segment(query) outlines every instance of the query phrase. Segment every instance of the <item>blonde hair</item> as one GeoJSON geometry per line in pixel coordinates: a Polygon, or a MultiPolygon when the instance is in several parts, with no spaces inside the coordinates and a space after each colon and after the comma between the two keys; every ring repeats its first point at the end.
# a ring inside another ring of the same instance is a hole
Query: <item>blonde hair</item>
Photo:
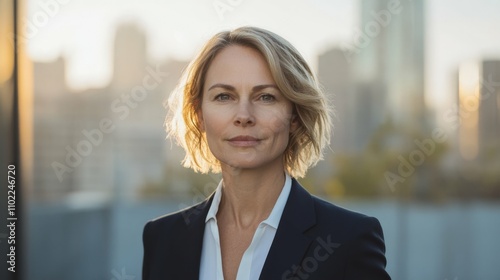
{"type": "Polygon", "coordinates": [[[278,35],[264,29],[253,27],[241,27],[237,29],[218,33],[208,41],[193,61],[189,64],[176,88],[169,97],[168,102],[169,109],[166,120],[166,128],[169,138],[173,138],[186,151],[186,155],[182,163],[184,167],[191,168],[197,172],[206,173],[211,171],[215,173],[220,172],[220,162],[214,157],[209,148],[205,135],[200,128],[199,115],[206,73],[215,56],[223,49],[232,45],[237,45],[249,47],[259,51],[267,62],[276,85],[285,97],[294,104],[294,112],[298,119],[298,128],[290,133],[289,143],[284,152],[283,160],[286,171],[293,177],[304,177],[308,168],[315,165],[322,157],[324,148],[330,144],[331,126],[330,108],[325,95],[321,89],[313,73],[299,52],[287,41],[278,35]]]}

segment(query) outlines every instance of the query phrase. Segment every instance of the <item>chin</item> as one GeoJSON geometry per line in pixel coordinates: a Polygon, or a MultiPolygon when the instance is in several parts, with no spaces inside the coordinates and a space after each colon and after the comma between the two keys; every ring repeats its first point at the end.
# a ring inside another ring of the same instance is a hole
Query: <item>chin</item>
{"type": "Polygon", "coordinates": [[[267,169],[275,167],[278,165],[282,166],[282,161],[283,155],[278,153],[270,152],[265,153],[261,152],[249,151],[237,151],[239,152],[227,153],[222,153],[218,155],[214,154],[221,164],[226,166],[230,168],[239,169],[258,169],[265,168],[267,169]]]}
{"type": "Polygon", "coordinates": [[[231,168],[238,169],[257,169],[260,167],[262,167],[263,166],[252,162],[236,162],[232,161],[234,162],[229,162],[225,163],[223,163],[231,168]]]}
{"type": "MultiPolygon", "coordinates": [[[[235,160],[233,159],[229,161],[221,161],[221,163],[231,168],[236,169],[256,170],[259,169],[266,168],[266,170],[278,163],[278,160],[269,160],[271,161],[263,160],[257,160],[259,161],[254,160],[250,161],[246,160],[235,160]]],[[[279,163],[281,163],[281,159],[280,158],[279,163]]]]}

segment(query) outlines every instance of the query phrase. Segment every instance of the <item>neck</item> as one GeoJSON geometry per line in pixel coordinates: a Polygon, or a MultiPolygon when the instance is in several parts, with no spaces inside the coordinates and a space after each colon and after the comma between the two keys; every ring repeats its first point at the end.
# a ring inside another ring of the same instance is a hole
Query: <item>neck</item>
{"type": "Polygon", "coordinates": [[[222,174],[223,179],[222,198],[219,206],[218,219],[223,219],[241,229],[252,227],[256,227],[259,223],[267,218],[272,210],[282,190],[285,180],[284,170],[282,167],[276,168],[269,168],[266,170],[235,169],[230,167],[222,167],[222,174]]]}

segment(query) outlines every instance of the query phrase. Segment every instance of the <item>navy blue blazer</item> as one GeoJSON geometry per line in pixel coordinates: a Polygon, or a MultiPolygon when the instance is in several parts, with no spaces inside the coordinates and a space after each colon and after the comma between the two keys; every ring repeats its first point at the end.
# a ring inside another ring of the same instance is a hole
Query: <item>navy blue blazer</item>
{"type": "MultiPolygon", "coordinates": [[[[386,280],[391,278],[385,270],[386,262],[383,232],[378,220],[334,205],[311,195],[293,178],[291,190],[274,239],[259,278],[264,280],[293,279],[323,280],[328,279],[371,280],[386,280]]],[[[165,279],[184,280],[199,279],[199,271],[206,216],[213,198],[213,193],[209,198],[198,204],[175,213],[160,217],[147,223],[144,228],[143,235],[144,255],[142,273],[143,280],[154,280],[165,279]]]]}

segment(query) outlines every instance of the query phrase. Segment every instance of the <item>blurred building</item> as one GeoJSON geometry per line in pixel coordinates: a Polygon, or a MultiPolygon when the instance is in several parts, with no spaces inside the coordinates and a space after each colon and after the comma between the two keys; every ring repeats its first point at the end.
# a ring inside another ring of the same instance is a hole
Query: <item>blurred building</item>
{"type": "Polygon", "coordinates": [[[145,34],[138,26],[131,24],[123,25],[117,29],[115,37],[113,56],[113,75],[110,87],[115,90],[120,91],[128,91],[135,86],[141,84],[141,79],[143,78],[145,69],[148,64],[146,39],[145,34]]]}
{"type": "Polygon", "coordinates": [[[459,140],[460,152],[463,158],[470,160],[475,160],[490,157],[499,151],[500,145],[500,60],[485,60],[480,62],[465,63],[460,66],[459,73],[459,79],[458,102],[459,107],[458,118],[460,121],[459,140]]]}
{"type": "Polygon", "coordinates": [[[500,142],[500,60],[484,60],[481,65],[481,78],[479,106],[478,133],[479,147],[480,154],[488,154],[491,149],[499,148],[500,142]]]}
{"type": "MultiPolygon", "coordinates": [[[[360,3],[360,26],[354,30],[352,40],[338,48],[332,48],[321,54],[318,60],[318,76],[333,102],[335,108],[334,133],[331,146],[335,155],[329,164],[317,166],[317,173],[327,177],[324,181],[331,179],[333,168],[341,183],[351,192],[365,197],[367,189],[373,190],[372,194],[387,191],[386,182],[383,178],[384,169],[377,173],[378,168],[394,161],[394,155],[405,154],[415,149],[414,139],[421,136],[427,138],[430,115],[427,111],[424,100],[424,1],[394,1],[368,0],[360,3]],[[365,182],[356,181],[355,178],[368,178],[368,176],[375,176],[365,182]],[[350,165],[357,166],[356,172],[352,173],[350,165]],[[365,166],[361,169],[358,162],[362,162],[365,166]],[[355,192],[353,184],[360,188],[355,192]],[[364,171],[367,176],[360,176],[364,171]]],[[[430,168],[418,168],[414,185],[423,193],[429,185],[427,178],[430,168]]]]}
{"type": "Polygon", "coordinates": [[[366,103],[365,107],[372,108],[369,113],[363,112],[358,125],[360,129],[370,132],[374,130],[373,126],[390,119],[398,125],[414,127],[419,127],[423,124],[425,112],[424,89],[424,8],[423,1],[398,1],[366,0],[361,2],[361,25],[350,51],[355,67],[356,79],[359,85],[357,92],[359,100],[366,103]]]}
{"type": "Polygon", "coordinates": [[[425,105],[424,93],[424,1],[398,1],[366,0],[361,2],[360,19],[360,27],[354,31],[353,39],[339,49],[335,48],[327,51],[319,57],[319,76],[322,83],[333,96],[336,113],[335,134],[332,146],[336,151],[362,151],[375,133],[383,124],[389,122],[400,128],[402,127],[408,130],[423,130],[430,118],[425,105]]]}
{"type": "Polygon", "coordinates": [[[186,62],[168,61],[161,63],[153,63],[146,58],[146,39],[143,32],[133,25],[125,25],[117,30],[114,52],[114,73],[111,83],[105,88],[89,89],[79,92],[69,89],[65,82],[65,62],[62,57],[53,62],[34,64],[35,110],[34,114],[35,126],[35,161],[34,172],[35,188],[34,193],[36,198],[43,199],[57,198],[71,192],[92,191],[108,194],[118,190],[122,193],[132,194],[147,180],[160,180],[169,157],[165,148],[171,144],[165,141],[164,122],[165,112],[164,101],[175,85],[186,62]]]}
{"type": "Polygon", "coordinates": [[[332,101],[334,109],[334,130],[331,147],[335,153],[351,153],[361,150],[372,136],[375,129],[380,126],[383,120],[385,104],[384,103],[384,96],[385,87],[381,82],[376,80],[369,82],[360,81],[354,65],[346,57],[345,50],[335,47],[326,51],[319,56],[318,63],[318,74],[320,82],[327,92],[328,96],[332,101]]]}
{"type": "Polygon", "coordinates": [[[320,55],[318,61],[318,77],[321,84],[326,90],[328,98],[331,99],[334,109],[335,116],[334,119],[334,127],[331,147],[335,153],[339,153],[352,151],[355,146],[353,142],[354,138],[355,113],[357,104],[353,94],[354,91],[351,65],[346,59],[343,51],[339,48],[332,48],[320,55]]]}

